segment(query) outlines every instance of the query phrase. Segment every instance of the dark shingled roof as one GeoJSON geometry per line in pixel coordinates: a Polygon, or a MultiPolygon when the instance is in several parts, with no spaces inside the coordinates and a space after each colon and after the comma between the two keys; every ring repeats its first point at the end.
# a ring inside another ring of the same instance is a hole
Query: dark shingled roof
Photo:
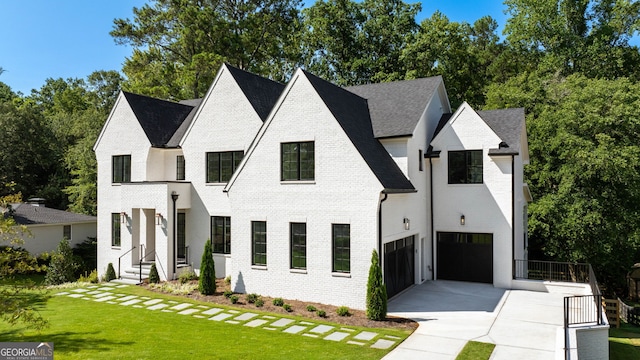
{"type": "Polygon", "coordinates": [[[441,76],[393,82],[346,87],[347,90],[368,100],[371,119],[375,137],[379,138],[412,135],[415,128],[432,96],[433,96],[442,80],[441,76]]]}
{"type": "Polygon", "coordinates": [[[225,65],[249,101],[260,118],[264,122],[284,89],[285,85],[242,70],[227,64],[225,65]]]}
{"type": "Polygon", "coordinates": [[[69,224],[76,223],[97,222],[97,217],[86,215],[69,212],[41,206],[36,206],[29,204],[18,204],[13,206],[13,217],[17,224],[22,225],[45,224],[69,224]]]}
{"type": "Polygon", "coordinates": [[[136,117],[153,147],[170,147],[169,144],[173,136],[194,109],[193,106],[162,100],[126,92],[123,92],[136,117]]]}
{"type": "Polygon", "coordinates": [[[366,100],[357,95],[306,72],[304,73],[317,92],[365,161],[387,192],[408,192],[415,191],[414,187],[402,172],[386,150],[374,136],[368,105],[366,100]]]}

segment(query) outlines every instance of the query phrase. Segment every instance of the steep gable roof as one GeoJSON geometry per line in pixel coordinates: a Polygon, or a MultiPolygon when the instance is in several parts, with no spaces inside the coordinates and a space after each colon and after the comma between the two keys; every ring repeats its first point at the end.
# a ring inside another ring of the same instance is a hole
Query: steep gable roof
{"type": "Polygon", "coordinates": [[[523,108],[512,108],[509,109],[477,111],[477,113],[498,136],[502,140],[503,144],[494,149],[490,149],[489,155],[518,155],[521,148],[521,136],[525,123],[525,114],[523,108]]]}
{"type": "Polygon", "coordinates": [[[13,206],[13,217],[17,224],[22,225],[51,224],[69,224],[76,223],[97,222],[97,217],[74,213],[41,206],[34,206],[30,204],[18,204],[13,206]]]}
{"type": "Polygon", "coordinates": [[[339,123],[344,131],[387,192],[404,192],[415,191],[414,187],[402,172],[386,150],[375,137],[367,101],[361,97],[305,71],[303,72],[325,104],[339,123]]]}
{"type": "Polygon", "coordinates": [[[228,64],[225,64],[227,68],[244,94],[247,99],[251,104],[258,115],[264,122],[284,89],[285,85],[243,70],[234,67],[228,64]]]}
{"type": "Polygon", "coordinates": [[[193,106],[162,100],[126,92],[122,92],[150,142],[153,147],[174,147],[178,145],[174,141],[170,143],[173,136],[180,127],[187,119],[192,120],[193,115],[189,116],[194,110],[193,106]]]}
{"type": "Polygon", "coordinates": [[[433,96],[442,82],[442,76],[434,77],[392,82],[346,87],[348,91],[368,100],[369,108],[375,138],[403,136],[411,136],[429,101],[433,96]]]}

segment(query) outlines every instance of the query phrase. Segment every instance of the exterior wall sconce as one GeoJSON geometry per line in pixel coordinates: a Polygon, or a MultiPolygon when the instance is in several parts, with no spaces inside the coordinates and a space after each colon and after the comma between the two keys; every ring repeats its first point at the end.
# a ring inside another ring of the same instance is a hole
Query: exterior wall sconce
{"type": "Polygon", "coordinates": [[[120,213],[121,217],[121,223],[126,223],[126,220],[127,216],[126,212],[122,212],[120,213]]]}
{"type": "Polygon", "coordinates": [[[408,218],[404,218],[403,221],[404,225],[404,229],[406,230],[410,230],[410,220],[408,218]]]}
{"type": "Polygon", "coordinates": [[[460,218],[460,225],[464,226],[465,224],[465,215],[461,215],[460,218]]]}
{"type": "Polygon", "coordinates": [[[160,225],[162,224],[162,220],[163,218],[162,214],[158,213],[156,215],[156,225],[160,225]]]}

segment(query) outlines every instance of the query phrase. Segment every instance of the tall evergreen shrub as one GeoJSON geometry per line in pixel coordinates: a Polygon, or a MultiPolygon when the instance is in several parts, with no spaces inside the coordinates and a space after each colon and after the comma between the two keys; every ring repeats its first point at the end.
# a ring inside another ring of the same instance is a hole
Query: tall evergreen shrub
{"type": "Polygon", "coordinates": [[[152,283],[159,283],[160,281],[159,275],[156,266],[154,262],[151,266],[151,267],[149,275],[149,282],[152,283]]]}
{"type": "Polygon", "coordinates": [[[104,275],[104,281],[108,282],[112,280],[116,279],[116,274],[112,263],[109,263],[105,274],[104,275]]]}
{"type": "Polygon", "coordinates": [[[377,251],[374,248],[372,255],[371,264],[368,277],[366,301],[366,315],[368,319],[379,321],[384,320],[387,314],[387,296],[386,287],[383,281],[382,272],[377,251]]]}
{"type": "Polygon", "coordinates": [[[59,244],[51,259],[45,278],[45,283],[48,285],[55,285],[70,282],[74,282],[76,279],[75,272],[79,265],[77,264],[68,240],[67,238],[63,238],[59,244]]]}
{"type": "Polygon", "coordinates": [[[215,293],[216,289],[215,265],[212,253],[211,239],[208,239],[205,244],[204,252],[202,256],[200,277],[199,278],[199,291],[204,295],[211,295],[215,293]]]}

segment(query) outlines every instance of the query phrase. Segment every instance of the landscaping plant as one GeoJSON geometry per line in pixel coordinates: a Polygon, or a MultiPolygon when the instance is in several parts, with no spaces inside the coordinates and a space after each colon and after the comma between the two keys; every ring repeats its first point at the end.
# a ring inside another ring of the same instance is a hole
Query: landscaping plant
{"type": "Polygon", "coordinates": [[[116,279],[116,274],[112,263],[109,263],[105,274],[104,277],[104,281],[108,282],[112,280],[116,279]]]}
{"type": "Polygon", "coordinates": [[[371,265],[368,278],[366,300],[366,317],[372,320],[381,321],[385,319],[387,314],[387,294],[385,285],[383,282],[382,273],[377,252],[374,248],[372,255],[371,265]]]}
{"type": "Polygon", "coordinates": [[[216,289],[215,267],[214,258],[213,260],[211,241],[212,240],[208,239],[205,244],[204,252],[202,256],[201,267],[201,271],[199,281],[199,291],[204,295],[211,295],[215,293],[216,289]]]}
{"type": "Polygon", "coordinates": [[[78,266],[76,262],[71,248],[68,239],[63,238],[60,242],[53,256],[45,278],[45,283],[48,285],[56,285],[68,282],[73,282],[77,279],[75,273],[78,266]]]}
{"type": "Polygon", "coordinates": [[[160,282],[159,274],[158,273],[155,263],[153,263],[150,270],[149,277],[149,282],[152,283],[156,284],[160,282]]]}

